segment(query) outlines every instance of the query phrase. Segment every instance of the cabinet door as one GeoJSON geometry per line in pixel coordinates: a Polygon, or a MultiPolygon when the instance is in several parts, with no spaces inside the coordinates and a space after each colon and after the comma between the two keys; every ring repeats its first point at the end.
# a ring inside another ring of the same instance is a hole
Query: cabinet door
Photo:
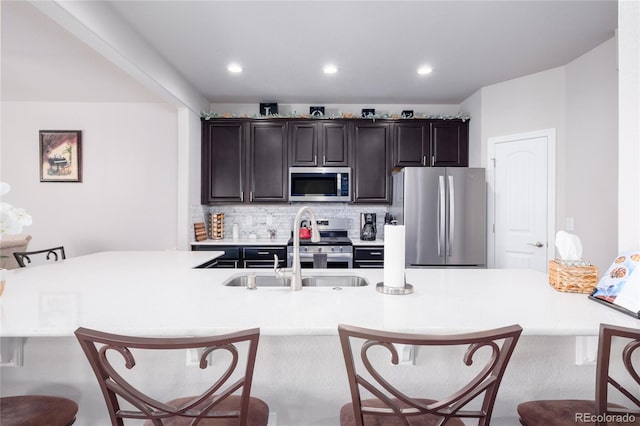
{"type": "Polygon", "coordinates": [[[344,167],[349,165],[348,154],[348,141],[347,122],[327,122],[323,121],[307,122],[289,122],[289,165],[294,166],[300,166],[313,167],[317,166],[330,167],[337,166],[344,167]]]}
{"type": "Polygon", "coordinates": [[[429,144],[429,127],[427,123],[411,121],[413,122],[399,123],[394,124],[393,159],[393,167],[418,166],[426,166],[430,163],[429,144]]]}
{"type": "Polygon", "coordinates": [[[319,137],[318,127],[316,122],[289,122],[289,164],[292,166],[301,166],[312,167],[318,165],[318,141],[319,137]]]}
{"type": "Polygon", "coordinates": [[[227,121],[223,122],[211,121],[202,121],[202,158],[201,181],[201,204],[210,204],[214,202],[242,202],[244,198],[245,168],[246,124],[240,121],[227,121]]]}
{"type": "Polygon", "coordinates": [[[353,203],[390,203],[390,184],[390,123],[357,122],[353,127],[352,149],[353,153],[353,203]]]}
{"type": "Polygon", "coordinates": [[[384,267],[384,246],[370,246],[368,247],[354,247],[354,258],[353,262],[354,268],[367,268],[376,269],[384,267]]]}
{"type": "Polygon", "coordinates": [[[287,123],[283,121],[251,123],[251,128],[249,164],[249,171],[250,191],[249,202],[270,202],[287,200],[286,186],[288,173],[287,162],[287,123]]]}
{"type": "Polygon", "coordinates": [[[349,166],[348,150],[348,124],[344,122],[320,122],[318,125],[320,129],[320,145],[319,156],[321,165],[327,167],[332,167],[337,166],[344,167],[349,166]]]}
{"type": "Polygon", "coordinates": [[[447,121],[439,121],[431,123],[431,138],[432,158],[431,165],[437,167],[468,167],[468,121],[463,122],[459,120],[449,120],[447,121]]]}

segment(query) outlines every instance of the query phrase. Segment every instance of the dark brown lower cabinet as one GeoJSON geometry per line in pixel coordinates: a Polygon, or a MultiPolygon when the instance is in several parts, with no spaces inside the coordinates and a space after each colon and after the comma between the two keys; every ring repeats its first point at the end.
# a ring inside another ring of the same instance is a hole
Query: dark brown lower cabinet
{"type": "Polygon", "coordinates": [[[191,251],[224,251],[225,254],[212,262],[208,263],[203,267],[208,268],[273,268],[274,254],[278,256],[279,261],[278,263],[279,267],[286,267],[286,246],[248,246],[226,245],[206,245],[194,244],[191,251]]]}
{"type": "Polygon", "coordinates": [[[354,251],[353,268],[362,268],[379,269],[384,267],[384,246],[355,246],[354,251]]]}

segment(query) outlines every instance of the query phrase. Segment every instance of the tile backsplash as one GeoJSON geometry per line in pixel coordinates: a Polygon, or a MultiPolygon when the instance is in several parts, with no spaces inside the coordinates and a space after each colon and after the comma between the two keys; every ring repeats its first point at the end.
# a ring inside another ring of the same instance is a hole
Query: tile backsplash
{"type": "MultiPolygon", "coordinates": [[[[277,230],[276,238],[288,238],[291,234],[294,216],[302,205],[260,204],[243,205],[239,204],[231,204],[229,205],[203,206],[192,206],[192,222],[205,222],[208,230],[209,225],[207,217],[209,213],[224,213],[224,238],[232,238],[232,227],[235,222],[238,226],[240,238],[247,238],[254,233],[259,239],[268,238],[268,229],[272,228],[277,230]]],[[[309,203],[308,205],[313,211],[318,219],[325,218],[348,218],[349,238],[356,239],[360,238],[360,213],[376,213],[376,219],[377,237],[382,239],[383,235],[384,216],[390,206],[384,205],[352,205],[341,203],[329,203],[315,204],[309,203]]]]}

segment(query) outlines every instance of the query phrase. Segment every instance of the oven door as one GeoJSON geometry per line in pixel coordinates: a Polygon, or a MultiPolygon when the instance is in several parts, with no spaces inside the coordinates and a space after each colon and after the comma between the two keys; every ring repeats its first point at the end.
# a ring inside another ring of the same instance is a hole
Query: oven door
{"type": "MultiPolygon", "coordinates": [[[[352,268],[353,264],[353,257],[352,253],[326,253],[327,259],[326,268],[331,269],[345,269],[352,268]]],[[[300,253],[300,260],[301,268],[306,269],[314,269],[314,264],[313,253],[300,253]]],[[[288,259],[287,263],[288,267],[291,267],[293,262],[293,253],[288,253],[288,259]]]]}

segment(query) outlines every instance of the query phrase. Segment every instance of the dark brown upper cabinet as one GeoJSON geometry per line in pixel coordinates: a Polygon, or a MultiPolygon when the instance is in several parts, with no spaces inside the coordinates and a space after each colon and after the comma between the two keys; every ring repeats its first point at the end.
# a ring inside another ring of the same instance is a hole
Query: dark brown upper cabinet
{"type": "Polygon", "coordinates": [[[438,120],[430,122],[431,154],[431,166],[438,167],[468,167],[469,159],[468,132],[469,122],[460,120],[438,120]]]}
{"type": "Polygon", "coordinates": [[[286,188],[287,178],[287,121],[272,121],[250,122],[246,120],[232,120],[227,119],[202,121],[202,159],[201,182],[201,204],[255,202],[287,202],[286,188]]]}
{"type": "Polygon", "coordinates": [[[202,151],[201,198],[202,204],[255,202],[287,202],[288,166],[321,167],[352,167],[352,203],[389,203],[391,195],[391,167],[413,166],[468,167],[468,121],[420,119],[410,120],[379,120],[375,121],[360,119],[329,120],[269,119],[212,119],[202,121],[202,151]]]}
{"type": "Polygon", "coordinates": [[[245,166],[247,122],[231,120],[218,121],[202,121],[202,158],[201,181],[201,204],[209,204],[217,202],[244,202],[245,172],[245,166]]]}
{"type": "Polygon", "coordinates": [[[289,121],[289,166],[300,166],[313,167],[317,166],[328,167],[338,166],[343,167],[349,165],[348,132],[348,123],[339,121],[289,121]]]}
{"type": "Polygon", "coordinates": [[[353,170],[353,186],[352,190],[354,203],[390,203],[390,183],[391,163],[390,159],[391,147],[391,123],[363,121],[354,122],[352,134],[353,170]]]}
{"type": "Polygon", "coordinates": [[[395,123],[393,126],[394,135],[393,152],[393,167],[419,166],[429,166],[431,161],[430,146],[430,128],[428,122],[412,120],[410,121],[395,123]]]}
{"type": "Polygon", "coordinates": [[[287,121],[275,120],[270,122],[251,122],[250,127],[250,145],[248,153],[249,202],[270,202],[287,201],[287,181],[288,177],[287,156],[287,121]]]}
{"type": "Polygon", "coordinates": [[[393,161],[393,167],[420,166],[447,167],[468,167],[468,121],[456,120],[430,120],[428,121],[415,121],[399,122],[394,124],[393,161]]]}

